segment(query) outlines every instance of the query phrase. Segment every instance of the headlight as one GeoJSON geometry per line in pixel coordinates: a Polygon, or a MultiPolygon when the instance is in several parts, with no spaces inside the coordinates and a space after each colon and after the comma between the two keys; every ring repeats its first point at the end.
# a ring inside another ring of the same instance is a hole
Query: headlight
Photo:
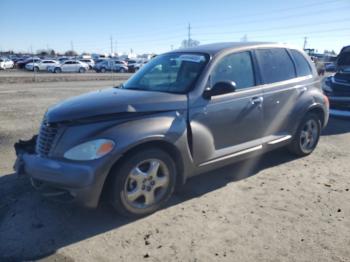
{"type": "Polygon", "coordinates": [[[322,87],[323,90],[327,92],[333,92],[333,89],[331,87],[331,80],[332,82],[331,78],[327,78],[324,82],[323,86],[322,87]]]}
{"type": "Polygon", "coordinates": [[[65,153],[64,156],[66,159],[75,160],[91,160],[98,159],[104,156],[112,151],[115,145],[115,144],[112,140],[104,139],[99,139],[95,140],[83,143],[72,148],[65,153]]]}

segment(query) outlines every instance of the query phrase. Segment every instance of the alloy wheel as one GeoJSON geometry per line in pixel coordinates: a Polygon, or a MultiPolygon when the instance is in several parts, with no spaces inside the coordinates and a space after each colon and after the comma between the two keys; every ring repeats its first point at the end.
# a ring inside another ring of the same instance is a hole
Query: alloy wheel
{"type": "Polygon", "coordinates": [[[127,204],[134,208],[140,209],[147,208],[161,201],[164,196],[167,192],[170,180],[170,175],[169,170],[165,163],[158,159],[149,159],[139,163],[131,170],[126,179],[124,187],[124,191],[125,197],[127,204]]]}
{"type": "Polygon", "coordinates": [[[305,152],[307,152],[313,150],[314,147],[317,142],[319,133],[319,130],[318,125],[315,119],[308,119],[310,120],[306,121],[301,131],[300,138],[300,143],[301,149],[305,152]]]}

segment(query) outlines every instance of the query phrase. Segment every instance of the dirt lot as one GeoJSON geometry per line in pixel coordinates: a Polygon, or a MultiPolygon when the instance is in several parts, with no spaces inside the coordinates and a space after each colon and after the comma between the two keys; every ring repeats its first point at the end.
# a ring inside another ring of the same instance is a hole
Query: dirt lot
{"type": "Polygon", "coordinates": [[[34,73],[34,72],[23,70],[12,69],[8,70],[0,70],[0,84],[15,83],[22,83],[45,82],[51,82],[74,81],[89,81],[102,80],[107,81],[109,80],[114,81],[118,81],[125,80],[129,78],[131,74],[129,73],[115,73],[117,72],[96,73],[95,71],[91,70],[85,73],[51,73],[43,71],[38,72],[34,73]]]}
{"type": "Polygon", "coordinates": [[[168,207],[144,219],[132,220],[119,217],[107,204],[103,204],[96,210],[88,210],[47,201],[32,189],[26,178],[16,178],[12,173],[12,165],[15,159],[12,145],[19,138],[28,138],[36,132],[46,108],[64,98],[111,85],[118,81],[78,81],[70,82],[11,84],[0,84],[0,232],[0,261],[18,261],[29,260],[52,261],[318,261],[350,261],[350,120],[331,119],[322,136],[317,150],[309,157],[298,159],[281,150],[275,152],[191,179],[181,192],[172,198],[168,207]]]}

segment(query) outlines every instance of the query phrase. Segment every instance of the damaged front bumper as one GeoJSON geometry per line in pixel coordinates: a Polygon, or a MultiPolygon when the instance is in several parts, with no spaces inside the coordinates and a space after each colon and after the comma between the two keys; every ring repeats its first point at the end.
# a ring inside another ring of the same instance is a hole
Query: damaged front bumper
{"type": "Polygon", "coordinates": [[[108,171],[100,161],[78,162],[47,158],[36,154],[35,149],[37,135],[31,139],[26,141],[21,140],[14,145],[17,157],[14,167],[15,174],[20,175],[27,175],[31,178],[32,185],[44,195],[56,200],[66,202],[72,202],[89,207],[96,207],[102,190],[104,178],[107,175],[108,171]]]}

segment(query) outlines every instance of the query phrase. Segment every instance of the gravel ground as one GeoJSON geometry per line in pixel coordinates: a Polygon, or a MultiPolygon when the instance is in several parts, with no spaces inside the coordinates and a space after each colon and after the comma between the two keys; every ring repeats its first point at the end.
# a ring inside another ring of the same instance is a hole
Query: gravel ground
{"type": "Polygon", "coordinates": [[[350,151],[350,120],[332,119],[323,133],[318,147],[312,155],[298,159],[281,150],[190,179],[183,189],[174,196],[166,208],[143,219],[131,220],[119,217],[107,204],[102,203],[98,209],[90,210],[49,202],[32,189],[26,177],[18,178],[12,175],[12,165],[15,159],[12,144],[20,138],[28,138],[37,131],[41,119],[47,107],[67,97],[113,85],[118,81],[78,81],[70,82],[11,84],[0,84],[0,151],[1,155],[0,170],[0,261],[22,261],[26,260],[51,261],[323,261],[350,261],[350,151]]]}

